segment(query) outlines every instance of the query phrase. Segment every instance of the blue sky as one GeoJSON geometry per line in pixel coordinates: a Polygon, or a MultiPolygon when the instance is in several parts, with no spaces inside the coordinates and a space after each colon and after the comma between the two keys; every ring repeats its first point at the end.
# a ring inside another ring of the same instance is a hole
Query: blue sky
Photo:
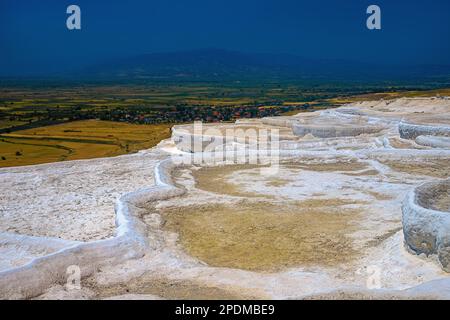
{"type": "Polygon", "coordinates": [[[446,0],[391,0],[387,1],[371,0],[317,0],[313,1],[291,0],[130,0],[123,1],[104,0],[0,0],[0,75],[55,71],[151,52],[176,51],[214,47],[248,52],[289,53],[312,58],[343,59],[379,63],[402,64],[450,64],[450,1],[446,0]],[[82,13],[82,31],[69,31],[66,27],[66,7],[71,4],[80,5],[82,13]],[[371,31],[366,28],[366,8],[371,4],[380,5],[382,12],[382,31],[371,31]]]}

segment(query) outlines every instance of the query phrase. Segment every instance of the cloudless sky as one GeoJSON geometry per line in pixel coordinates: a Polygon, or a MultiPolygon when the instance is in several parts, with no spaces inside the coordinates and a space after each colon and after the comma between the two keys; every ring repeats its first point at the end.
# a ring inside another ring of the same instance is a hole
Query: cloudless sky
{"type": "Polygon", "coordinates": [[[345,59],[366,62],[401,64],[450,64],[450,0],[444,0],[281,0],[69,0],[0,0],[0,75],[55,71],[152,52],[179,51],[203,48],[222,48],[247,52],[290,53],[310,58],[345,59]],[[66,27],[66,7],[71,4],[79,5],[82,13],[82,31],[69,31],[66,27]],[[366,28],[366,8],[372,4],[380,5],[382,12],[382,30],[371,31],[366,28]]]}

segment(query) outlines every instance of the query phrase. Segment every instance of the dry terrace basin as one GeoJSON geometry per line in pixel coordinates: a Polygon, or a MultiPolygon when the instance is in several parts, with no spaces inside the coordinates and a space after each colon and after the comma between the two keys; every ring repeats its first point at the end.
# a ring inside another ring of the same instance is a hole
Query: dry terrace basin
{"type": "Polygon", "coordinates": [[[322,115],[316,118],[302,119],[292,124],[292,128],[295,135],[302,137],[308,134],[318,138],[329,138],[342,137],[357,136],[363,134],[373,134],[382,131],[385,127],[379,124],[372,124],[367,117],[357,117],[353,116],[352,118],[338,117],[335,115],[322,115]]]}
{"type": "Polygon", "coordinates": [[[405,240],[407,247],[417,254],[436,255],[444,270],[450,273],[450,179],[426,183],[418,187],[408,194],[403,204],[403,219],[402,217],[405,240]]]}
{"type": "Polygon", "coordinates": [[[450,137],[450,125],[432,124],[420,124],[404,122],[399,123],[399,129],[400,137],[406,139],[414,139],[420,136],[437,136],[450,137]]]}

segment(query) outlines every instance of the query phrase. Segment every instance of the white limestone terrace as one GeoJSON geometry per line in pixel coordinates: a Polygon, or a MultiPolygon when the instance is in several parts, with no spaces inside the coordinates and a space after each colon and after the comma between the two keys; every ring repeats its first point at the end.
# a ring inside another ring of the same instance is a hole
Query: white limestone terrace
{"type": "MultiPolygon", "coordinates": [[[[232,182],[245,191],[291,201],[318,198],[336,197],[343,193],[351,199],[365,202],[363,210],[377,218],[367,217],[360,231],[351,235],[357,243],[377,243],[354,264],[338,269],[300,267],[269,274],[223,267],[212,267],[187,254],[177,241],[177,236],[163,229],[160,215],[152,211],[153,206],[180,207],[202,203],[234,203],[235,199],[225,194],[215,194],[190,186],[188,178],[181,189],[172,184],[170,159],[174,156],[191,157],[190,153],[182,152],[170,141],[165,141],[155,148],[120,157],[1,169],[0,228],[0,298],[29,298],[38,296],[54,285],[43,298],[74,298],[73,293],[58,285],[64,284],[66,266],[81,263],[83,276],[89,276],[93,285],[78,292],[75,297],[88,298],[109,297],[121,294],[103,289],[122,286],[149,273],[149,287],[155,281],[195,282],[203,288],[222,287],[233,293],[245,292],[252,296],[267,298],[387,297],[410,298],[419,297],[448,298],[449,275],[443,270],[435,254],[416,256],[404,248],[402,231],[387,232],[401,227],[401,204],[404,197],[420,183],[438,181],[449,176],[450,152],[445,143],[425,143],[429,138],[402,139],[399,133],[400,123],[441,127],[450,125],[450,100],[446,98],[415,98],[389,101],[371,101],[351,104],[335,109],[292,116],[243,121],[237,124],[207,125],[222,132],[228,128],[278,129],[281,133],[280,158],[289,161],[302,160],[306,170],[299,173],[287,168],[279,178],[285,181],[284,185],[270,184],[266,178],[241,171],[225,177],[223,183],[232,182]],[[352,173],[315,171],[314,166],[349,158],[368,167],[352,173]],[[363,131],[355,130],[343,135],[334,130],[328,135],[315,135],[313,130],[296,136],[294,126],[303,124],[311,127],[330,128],[370,127],[375,130],[363,131]],[[375,264],[383,269],[382,290],[366,290],[364,268],[375,264]]],[[[174,127],[174,137],[196,138],[189,126],[174,127]]],[[[432,133],[432,140],[442,142],[446,138],[432,133]]],[[[135,297],[145,293],[138,287],[135,297]]],[[[246,141],[233,141],[238,144],[246,141]]]]}
{"type": "Polygon", "coordinates": [[[450,99],[447,97],[419,98],[403,98],[391,100],[367,101],[352,103],[342,107],[341,110],[349,109],[351,113],[377,117],[381,114],[383,119],[402,120],[410,123],[427,125],[437,125],[446,126],[450,124],[450,112],[449,108],[450,104],[450,99]]]}
{"type": "Polygon", "coordinates": [[[153,183],[153,173],[158,162],[165,157],[165,153],[156,149],[125,156],[90,160],[82,160],[41,165],[1,169],[2,187],[0,202],[0,298],[25,298],[37,295],[54,283],[60,282],[65,276],[65,271],[68,266],[75,264],[84,264],[82,274],[86,276],[92,273],[99,265],[122,262],[131,258],[143,257],[144,250],[148,245],[142,235],[142,222],[135,217],[132,207],[144,198],[139,190],[153,183]]]}
{"type": "Polygon", "coordinates": [[[449,149],[450,147],[450,137],[431,136],[423,135],[419,135],[415,140],[416,143],[420,145],[425,146],[436,148],[445,148],[449,149]]]}
{"type": "Polygon", "coordinates": [[[156,151],[144,152],[126,156],[91,160],[84,160],[31,166],[0,169],[0,175],[2,183],[2,189],[0,205],[0,232],[6,232],[34,236],[58,238],[75,241],[88,241],[105,239],[114,235],[116,218],[114,210],[115,201],[119,196],[146,186],[153,184],[153,171],[156,164],[164,156],[156,151]]]}
{"type": "Polygon", "coordinates": [[[403,204],[403,226],[406,244],[412,251],[418,254],[436,255],[444,270],[450,272],[450,179],[441,181],[431,182],[421,185],[409,193],[403,204]]]}
{"type": "MultiPolygon", "coordinates": [[[[292,141],[297,139],[290,127],[274,126],[268,125],[258,119],[247,119],[238,121],[233,124],[229,123],[213,124],[203,124],[199,125],[191,124],[174,126],[172,129],[172,139],[176,144],[178,149],[187,152],[201,152],[212,145],[211,142],[216,146],[220,146],[231,142],[243,144],[260,141],[263,138],[260,133],[262,129],[268,132],[276,130],[279,140],[286,141],[292,141]]],[[[272,136],[268,134],[268,139],[272,136]]]]}

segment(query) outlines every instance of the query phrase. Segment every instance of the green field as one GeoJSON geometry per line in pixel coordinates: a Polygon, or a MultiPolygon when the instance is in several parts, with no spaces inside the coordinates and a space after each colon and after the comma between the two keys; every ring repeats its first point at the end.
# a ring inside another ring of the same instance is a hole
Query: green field
{"type": "Polygon", "coordinates": [[[150,117],[160,114],[166,114],[178,107],[210,107],[265,106],[299,105],[307,103],[322,104],[338,103],[349,100],[349,97],[360,95],[371,95],[383,92],[394,93],[404,89],[403,87],[356,85],[351,86],[337,85],[313,85],[309,86],[289,84],[264,84],[249,86],[239,84],[227,85],[205,84],[170,84],[165,85],[83,85],[46,87],[33,85],[24,86],[5,86],[0,89],[0,130],[9,127],[43,121],[59,121],[78,120],[95,118],[106,120],[115,120],[123,115],[127,114],[150,117]]]}

